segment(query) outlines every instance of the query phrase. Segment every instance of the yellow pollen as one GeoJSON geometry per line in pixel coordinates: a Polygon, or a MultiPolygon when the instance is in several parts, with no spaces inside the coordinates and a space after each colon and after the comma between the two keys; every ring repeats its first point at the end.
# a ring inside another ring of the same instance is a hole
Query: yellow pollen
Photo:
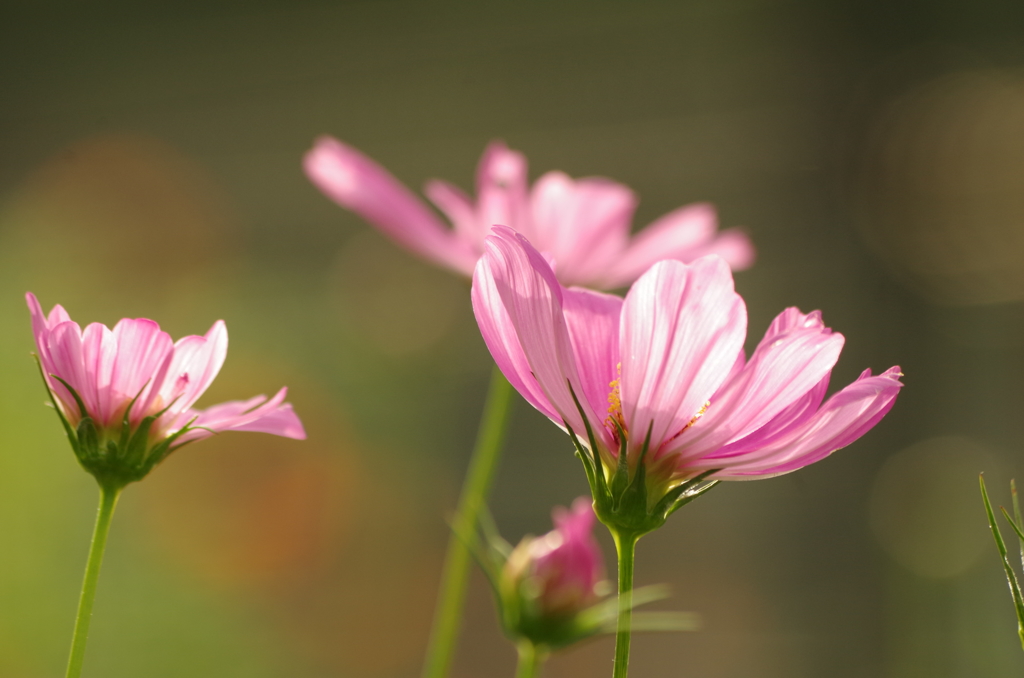
{"type": "MultiPolygon", "coordinates": [[[[620,379],[617,378],[609,383],[611,390],[607,398],[609,403],[608,411],[609,415],[605,421],[609,428],[615,429],[615,424],[617,421],[623,432],[627,431],[623,417],[620,393],[620,379]]],[[[617,373],[621,375],[621,363],[618,363],[616,369],[617,373]]]]}
{"type": "Polygon", "coordinates": [[[697,413],[691,418],[687,424],[669,439],[669,441],[674,440],[685,431],[696,423],[706,412],[710,405],[710,401],[706,401],[697,413]]]}
{"type": "Polygon", "coordinates": [[[700,409],[691,419],[684,428],[683,430],[690,427],[696,423],[706,412],[710,405],[710,401],[706,401],[700,409]]]}

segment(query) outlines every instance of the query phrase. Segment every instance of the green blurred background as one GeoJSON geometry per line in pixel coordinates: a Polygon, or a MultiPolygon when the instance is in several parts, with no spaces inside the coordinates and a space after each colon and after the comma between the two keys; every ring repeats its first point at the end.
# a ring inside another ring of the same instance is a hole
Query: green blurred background
{"type": "MultiPolygon", "coordinates": [[[[91,478],[78,469],[38,381],[23,293],[32,289],[47,308],[61,302],[76,320],[113,323],[123,316],[155,317],[174,337],[201,332],[224,317],[233,341],[227,364],[203,404],[267,393],[286,383],[310,434],[307,442],[231,433],[186,449],[125,493],[116,519],[99,592],[85,674],[94,678],[418,676],[451,511],[472,441],[491,364],[470,312],[466,284],[411,257],[317,193],[300,173],[300,158],[317,134],[331,133],[366,151],[414,188],[437,176],[470,188],[476,160],[488,140],[500,137],[529,156],[532,177],[548,169],[618,178],[640,193],[638,227],[684,202],[713,201],[725,226],[746,225],[760,250],[757,267],[736,276],[750,311],[751,343],[783,307],[819,308],[848,341],[833,384],[845,384],[863,369],[902,364],[908,386],[890,416],[862,440],[818,465],[779,479],[721,486],[639,544],[637,584],[672,583],[676,596],[663,607],[700,611],[706,627],[696,634],[636,638],[634,676],[893,678],[1014,675],[1024,668],[1008,594],[977,496],[976,473],[985,469],[997,503],[1008,502],[1008,478],[1023,472],[1024,334],[1024,5],[1017,0],[727,0],[661,3],[179,2],[159,10],[139,3],[5,2],[0,16],[0,677],[37,678],[62,675],[97,493],[91,478]]],[[[492,505],[508,539],[549,529],[549,510],[587,491],[564,435],[520,401],[492,505]]],[[[455,676],[511,676],[514,654],[498,633],[486,584],[475,578],[455,676]]],[[[602,675],[610,669],[611,644],[600,639],[552,659],[549,677],[602,675]]]]}

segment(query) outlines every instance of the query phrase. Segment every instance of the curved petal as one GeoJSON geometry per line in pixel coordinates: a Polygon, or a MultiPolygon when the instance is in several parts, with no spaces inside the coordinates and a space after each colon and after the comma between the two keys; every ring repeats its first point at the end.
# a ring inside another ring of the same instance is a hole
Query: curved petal
{"type": "MultiPolygon", "coordinates": [[[[579,288],[563,289],[563,314],[569,334],[578,369],[582,392],[577,394],[581,401],[588,403],[591,412],[599,414],[612,409],[611,394],[619,378],[619,326],[623,301],[620,297],[579,288]]],[[[595,428],[594,434],[602,437],[610,450],[615,449],[614,439],[610,430],[604,425],[595,428]]]]}
{"type": "Polygon", "coordinates": [[[528,217],[527,192],[527,164],[525,156],[519,152],[510,150],[502,141],[493,141],[486,148],[479,163],[476,176],[477,188],[477,226],[480,240],[489,235],[491,227],[495,225],[505,225],[528,236],[532,234],[528,217]]]}
{"type": "Polygon", "coordinates": [[[201,427],[183,434],[176,442],[176,446],[188,442],[208,437],[214,433],[229,431],[243,431],[268,433],[284,437],[301,440],[306,438],[304,427],[290,404],[283,402],[287,394],[287,388],[283,388],[272,398],[267,400],[266,396],[260,395],[245,401],[232,401],[219,404],[201,411],[189,410],[179,415],[177,425],[183,426],[193,419],[192,427],[201,427]]]}
{"type": "Polygon", "coordinates": [[[663,451],[680,450],[682,464],[717,450],[730,442],[750,435],[770,422],[783,411],[800,401],[829,375],[842,349],[844,337],[823,326],[819,315],[794,318],[790,308],[776,320],[742,371],[712,397],[707,411],[695,425],[663,451]]]}
{"type": "Polygon", "coordinates": [[[748,236],[740,229],[730,229],[717,234],[717,215],[713,206],[704,202],[679,208],[660,218],[642,230],[634,237],[626,250],[610,269],[604,282],[606,286],[613,287],[630,283],[656,262],[665,259],[673,259],[688,263],[704,256],[714,254],[720,256],[736,271],[748,267],[754,262],[755,251],[748,236]]]}
{"type": "Polygon", "coordinates": [[[90,382],[84,366],[82,343],[82,333],[79,325],[71,320],[55,325],[46,335],[46,351],[50,357],[52,374],[59,377],[79,394],[87,411],[82,414],[74,398],[67,389],[59,382],[52,380],[51,384],[55,394],[65,406],[65,411],[72,420],[89,415],[96,411],[94,392],[90,387],[90,382]]]}
{"type": "Polygon", "coordinates": [[[655,265],[634,284],[624,301],[620,331],[620,342],[622,358],[621,397],[624,418],[635,440],[641,440],[650,426],[652,449],[657,449],[666,441],[678,435],[703,411],[705,404],[729,375],[743,344],[746,328],[746,310],[742,299],[734,290],[731,274],[725,262],[716,257],[708,257],[688,265],[675,261],[663,261],[655,265]]]}
{"type": "MultiPolygon", "coordinates": [[[[584,431],[583,423],[572,396],[573,391],[579,396],[583,391],[569,333],[562,309],[563,291],[545,260],[523,236],[506,227],[495,227],[485,243],[486,249],[479,266],[487,270],[517,338],[533,379],[556,414],[553,418],[558,424],[563,420],[577,432],[584,431]]],[[[596,416],[586,398],[580,397],[581,405],[595,429],[602,419],[596,416]]],[[[529,381],[523,372],[516,370],[517,382],[529,381]]],[[[524,393],[536,397],[536,389],[530,384],[524,393]]],[[[479,282],[486,283],[484,275],[479,282]]]]}
{"type": "Polygon", "coordinates": [[[122,415],[122,408],[136,396],[141,396],[132,411],[132,421],[137,422],[146,414],[145,405],[150,396],[159,385],[157,381],[173,350],[173,341],[167,333],[162,331],[156,322],[146,319],[121,319],[112,331],[107,330],[101,391],[105,388],[105,395],[110,409],[109,418],[104,423],[113,424],[115,418],[122,415]]]}
{"type": "Polygon", "coordinates": [[[119,408],[125,404],[124,399],[111,390],[111,376],[118,356],[116,340],[111,330],[101,323],[92,323],[84,329],[82,340],[82,352],[83,368],[87,378],[87,383],[83,385],[84,392],[88,394],[87,402],[96,403],[94,408],[89,411],[99,427],[109,425],[114,420],[119,408]]]}
{"type": "Polygon", "coordinates": [[[154,404],[143,411],[147,414],[151,414],[150,409],[171,407],[166,416],[167,420],[190,408],[209,386],[221,369],[225,360],[228,346],[228,337],[225,323],[221,320],[217,320],[205,336],[192,335],[181,338],[173,346],[173,355],[161,381],[154,385],[156,397],[154,404]]]}
{"type": "Polygon", "coordinates": [[[712,454],[715,459],[721,459],[741,455],[764,448],[787,436],[798,427],[802,425],[818,411],[827,391],[831,376],[829,372],[813,388],[774,417],[766,424],[747,435],[737,438],[712,454]]]}
{"type": "Polygon", "coordinates": [[[750,268],[756,260],[756,250],[749,235],[746,230],[740,227],[734,227],[722,231],[711,241],[698,250],[694,252],[693,256],[704,256],[712,254],[722,257],[734,271],[744,270],[750,268]]]}
{"type": "Polygon", "coordinates": [[[561,425],[561,417],[549,401],[534,377],[514,326],[496,285],[491,267],[486,261],[486,254],[478,263],[474,274],[471,295],[472,307],[483,339],[496,364],[510,384],[534,407],[557,424],[561,425]]]}
{"type": "Polygon", "coordinates": [[[308,177],[323,193],[342,206],[355,212],[377,227],[396,242],[414,252],[467,275],[471,274],[476,257],[418,198],[379,165],[358,151],[333,138],[320,137],[304,159],[304,168],[308,177]]]}
{"type": "MultiPolygon", "coordinates": [[[[831,397],[813,417],[772,443],[747,454],[735,456],[727,460],[725,470],[715,476],[719,478],[749,479],[779,475],[793,471],[820,460],[835,451],[852,443],[879,422],[892,406],[902,386],[900,368],[896,366],[877,376],[872,376],[870,370],[866,370],[857,380],[831,397]]],[[[695,471],[719,467],[722,462],[711,455],[693,465],[695,471]]]]}
{"type": "Polygon", "coordinates": [[[472,244],[474,253],[478,255],[482,253],[483,239],[486,235],[477,222],[477,218],[474,203],[461,189],[447,182],[435,179],[427,182],[424,188],[425,195],[446,215],[453,225],[456,232],[462,240],[472,244]]]}
{"type": "Polygon", "coordinates": [[[42,310],[38,300],[32,292],[26,292],[26,301],[30,311],[33,334],[41,364],[48,383],[53,382],[49,375],[54,371],[48,347],[48,337],[53,328],[64,322],[70,322],[70,318],[61,305],[55,305],[47,318],[42,310]]]}
{"type": "Polygon", "coordinates": [[[553,257],[556,262],[559,280],[565,285],[600,283],[626,247],[632,215],[636,207],[636,197],[628,187],[606,179],[594,178],[574,180],[562,172],[548,172],[536,182],[531,192],[532,231],[528,236],[537,249],[553,257]]]}

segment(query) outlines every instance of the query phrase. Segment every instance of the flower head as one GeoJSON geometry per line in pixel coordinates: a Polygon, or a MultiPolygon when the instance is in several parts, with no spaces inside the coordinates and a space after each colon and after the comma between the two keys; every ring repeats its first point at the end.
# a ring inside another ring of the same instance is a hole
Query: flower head
{"type": "Polygon", "coordinates": [[[779,314],[749,359],[745,358],[746,309],[724,260],[710,255],[689,265],[674,261],[658,262],[635,283],[625,298],[561,286],[544,257],[520,234],[496,226],[474,275],[473,306],[484,340],[505,376],[533,406],[570,432],[580,445],[599,519],[642,534],[660,525],[668,515],[691,497],[694,483],[708,477],[721,481],[775,476],[804,467],[853,442],[876,424],[891,407],[902,385],[898,366],[874,377],[869,370],[823,403],[831,372],[845,339],[825,326],[819,312],[804,314],[792,307],[779,314]]]}
{"type": "Polygon", "coordinates": [[[285,399],[285,387],[269,399],[261,395],[245,401],[229,401],[200,411],[192,407],[213,381],[225,360],[228,340],[224,321],[217,321],[204,336],[187,336],[175,342],[151,319],[123,319],[112,329],[95,322],[82,330],[59,304],[46,316],[33,293],[25,295],[32,317],[33,333],[44,378],[80,463],[103,484],[120,486],[142,478],[169,453],[183,445],[223,431],[256,431],[304,440],[304,426],[285,399]]]}
{"type": "Polygon", "coordinates": [[[591,532],[595,518],[589,498],[579,497],[568,511],[560,506],[554,509],[552,516],[555,529],[539,538],[527,536],[513,550],[503,570],[503,585],[511,594],[519,596],[531,610],[532,615],[549,619],[562,619],[573,616],[595,603],[600,597],[599,589],[604,579],[602,554],[591,532]]]}
{"type": "Polygon", "coordinates": [[[483,153],[477,172],[477,195],[475,201],[450,183],[435,180],[428,183],[424,193],[451,221],[450,229],[417,197],[367,156],[331,137],[321,137],[304,159],[307,176],[331,199],[362,216],[402,246],[427,259],[468,276],[483,253],[491,227],[500,223],[522,233],[553,262],[559,280],[566,284],[608,289],[629,284],[652,264],[663,259],[690,261],[714,252],[738,269],[752,265],[755,250],[743,230],[731,229],[718,233],[715,211],[709,204],[684,206],[660,218],[634,237],[630,236],[631,220],[638,200],[628,187],[604,178],[573,179],[561,172],[550,171],[528,186],[526,157],[498,142],[492,142],[483,153]]]}

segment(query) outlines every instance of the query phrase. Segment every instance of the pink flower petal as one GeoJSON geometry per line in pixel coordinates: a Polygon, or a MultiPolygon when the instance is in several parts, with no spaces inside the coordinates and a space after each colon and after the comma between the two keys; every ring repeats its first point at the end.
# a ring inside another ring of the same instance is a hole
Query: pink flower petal
{"type": "Polygon", "coordinates": [[[660,218],[639,232],[632,240],[628,248],[614,264],[603,281],[604,286],[615,287],[629,283],[658,261],[665,259],[673,259],[688,263],[704,256],[715,254],[722,257],[732,268],[738,270],[752,266],[755,253],[748,236],[741,230],[732,229],[716,234],[717,216],[713,206],[701,203],[682,207],[660,218]]]}
{"type": "Polygon", "coordinates": [[[480,160],[477,171],[477,221],[480,237],[486,237],[493,225],[503,225],[529,235],[527,192],[527,164],[524,154],[510,150],[502,141],[494,141],[489,144],[480,160]]]}
{"type": "Polygon", "coordinates": [[[595,586],[603,577],[603,560],[600,548],[592,533],[595,516],[589,499],[581,496],[573,504],[570,511],[557,506],[552,515],[555,530],[533,541],[530,546],[534,556],[533,574],[541,587],[539,603],[547,614],[569,614],[580,611],[596,599],[595,586]]]}
{"type": "Polygon", "coordinates": [[[622,358],[621,395],[623,414],[635,447],[639,447],[651,426],[651,441],[656,444],[678,435],[702,409],[732,370],[744,340],[746,325],[746,310],[742,299],[734,290],[731,274],[725,262],[716,257],[708,257],[688,265],[673,260],[657,263],[633,285],[624,302],[620,338],[622,358]]]}
{"type": "Polygon", "coordinates": [[[330,137],[321,137],[305,156],[304,165],[307,176],[330,198],[374,224],[399,244],[438,263],[470,275],[477,256],[454,236],[420,200],[379,165],[353,148],[330,137]]]}
{"type": "Polygon", "coordinates": [[[447,182],[439,180],[431,180],[424,186],[424,192],[431,201],[446,215],[453,225],[457,235],[466,242],[472,243],[474,253],[479,254],[483,249],[483,240],[488,231],[481,228],[478,222],[474,203],[461,189],[447,182]]]}
{"type": "Polygon", "coordinates": [[[551,256],[557,264],[558,276],[563,285],[585,284],[600,280],[615,263],[627,246],[631,219],[636,206],[636,196],[627,187],[609,180],[597,178],[574,180],[562,172],[548,172],[537,181],[531,192],[532,230],[525,234],[539,250],[551,256]]]}
{"type": "Polygon", "coordinates": [[[123,399],[111,393],[111,378],[117,356],[116,341],[111,331],[102,323],[92,323],[85,328],[82,340],[82,361],[87,380],[83,387],[85,401],[93,404],[90,408],[90,413],[100,427],[111,424],[115,417],[118,406],[123,404],[123,399]]]}
{"type": "Polygon", "coordinates": [[[190,408],[206,390],[218,374],[226,358],[228,343],[227,328],[222,320],[217,320],[204,337],[193,335],[181,338],[173,346],[173,356],[158,385],[156,402],[147,409],[146,414],[152,414],[152,410],[157,410],[171,406],[164,419],[170,421],[178,413],[190,408]]]}
{"type": "Polygon", "coordinates": [[[797,428],[801,426],[818,411],[827,391],[831,375],[827,374],[813,388],[774,417],[765,425],[744,436],[736,438],[713,453],[715,459],[725,459],[748,453],[763,448],[788,435],[797,428]]]}
{"type": "Polygon", "coordinates": [[[140,396],[131,413],[131,422],[136,423],[147,414],[145,407],[151,393],[160,386],[155,381],[162,368],[169,360],[173,349],[173,341],[167,333],[162,331],[156,322],[146,319],[123,319],[106,335],[105,348],[104,382],[110,417],[105,423],[113,425],[115,417],[121,416],[119,409],[136,397],[140,396]]]}
{"type": "Polygon", "coordinates": [[[230,431],[243,431],[268,433],[284,437],[301,440],[306,438],[304,427],[292,408],[291,404],[283,402],[287,394],[287,388],[283,388],[268,401],[265,396],[257,396],[245,401],[232,401],[219,404],[201,411],[191,410],[182,413],[174,424],[179,427],[186,425],[191,419],[196,418],[191,427],[201,427],[183,434],[175,443],[180,444],[207,437],[215,433],[230,431]]]}
{"type": "MultiPolygon", "coordinates": [[[[898,365],[877,376],[872,376],[868,369],[857,380],[830,398],[815,415],[780,439],[741,456],[731,458],[725,470],[715,476],[720,478],[743,479],[766,477],[787,473],[820,460],[835,451],[852,443],[878,423],[893,405],[902,385],[899,379],[901,374],[898,365]]],[[[716,468],[716,460],[712,454],[694,466],[701,469],[716,468]]]]}
{"type": "MultiPolygon", "coordinates": [[[[486,242],[487,249],[480,265],[492,279],[499,300],[484,294],[478,295],[480,310],[485,317],[486,332],[494,339],[508,336],[508,326],[503,326],[500,315],[490,309],[498,300],[507,313],[509,323],[519,341],[522,354],[529,366],[529,372],[545,398],[541,401],[532,385],[526,390],[542,407],[556,422],[563,420],[582,436],[585,428],[572,396],[572,391],[579,395],[584,393],[578,372],[569,332],[562,312],[562,290],[545,260],[525,238],[506,227],[495,227],[486,242]]],[[[596,416],[586,399],[581,397],[581,406],[596,428],[603,418],[596,416]]],[[[519,365],[508,378],[521,383],[530,381],[519,365]]],[[[502,361],[514,358],[515,350],[507,349],[502,361]]],[[[479,277],[481,285],[490,284],[484,274],[479,277]]],[[[509,347],[510,341],[501,341],[503,347],[509,347]]]]}
{"type": "Polygon", "coordinates": [[[46,335],[46,351],[50,357],[52,374],[58,376],[79,394],[88,412],[81,413],[75,399],[63,385],[53,379],[53,391],[64,404],[66,412],[73,422],[95,410],[96,406],[93,389],[89,388],[89,379],[84,366],[82,346],[82,334],[79,326],[71,320],[56,325],[46,335]]]}
{"type": "Polygon", "coordinates": [[[474,275],[471,296],[474,313],[484,341],[496,364],[510,384],[533,406],[543,414],[558,423],[562,419],[549,401],[534,377],[529,362],[524,353],[514,326],[498,291],[491,268],[485,255],[477,265],[474,275]]]}
{"type": "Polygon", "coordinates": [[[30,311],[33,334],[37,349],[37,353],[45,376],[52,389],[53,381],[49,375],[54,372],[53,364],[48,347],[48,337],[53,328],[64,321],[69,323],[70,319],[65,310],[59,305],[54,306],[48,318],[44,313],[34,293],[26,292],[26,301],[30,311]]]}
{"type": "MultiPolygon", "coordinates": [[[[589,404],[590,410],[598,416],[597,424],[601,413],[609,409],[609,395],[613,388],[613,382],[618,379],[619,345],[619,326],[623,300],[619,297],[578,288],[563,289],[563,315],[575,355],[582,391],[576,393],[580,400],[589,404]]],[[[606,426],[595,426],[594,433],[599,438],[603,437],[606,445],[613,446],[615,441],[606,426]]]]}
{"type": "Polygon", "coordinates": [[[792,326],[786,325],[792,314],[787,311],[784,319],[773,324],[743,370],[711,398],[708,410],[698,422],[664,451],[682,448],[681,463],[717,450],[732,441],[748,436],[767,424],[826,379],[839,357],[844,341],[843,337],[820,324],[820,314],[805,322],[794,322],[792,326]]]}

